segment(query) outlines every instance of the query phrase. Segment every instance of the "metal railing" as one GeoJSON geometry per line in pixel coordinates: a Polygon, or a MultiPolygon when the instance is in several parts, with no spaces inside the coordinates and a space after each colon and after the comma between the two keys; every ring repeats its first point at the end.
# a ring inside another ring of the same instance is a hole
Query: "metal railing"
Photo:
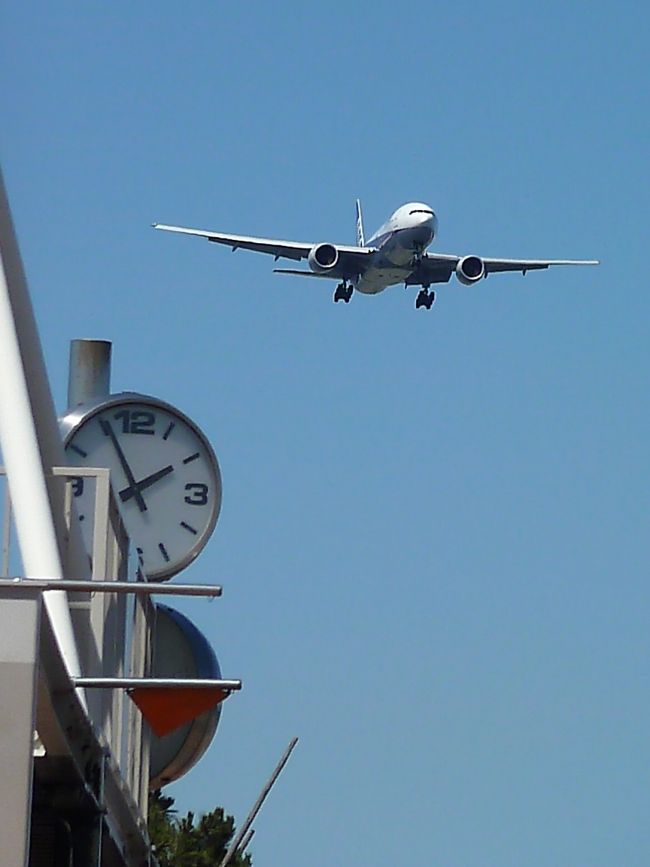
{"type": "MultiPolygon", "coordinates": [[[[67,586],[76,583],[67,568],[69,531],[73,521],[79,521],[74,503],[80,480],[94,487],[94,514],[85,516],[81,529],[89,555],[92,581],[98,582],[99,593],[85,587],[69,594],[69,606],[80,659],[82,677],[143,678],[151,675],[155,617],[155,605],[149,593],[123,592],[125,586],[144,581],[136,558],[131,553],[130,542],[110,486],[110,471],[104,468],[54,467],[50,477],[60,481],[63,486],[64,521],[68,534],[63,541],[61,554],[67,586]],[[116,592],[107,591],[106,583],[117,582],[116,592]]],[[[107,750],[108,759],[118,770],[129,795],[143,818],[147,814],[150,733],[138,709],[122,689],[88,690],[86,697],[88,715],[99,740],[107,750]]],[[[14,543],[11,503],[7,485],[2,516],[0,577],[10,578],[14,567],[20,575],[21,566],[14,543]]],[[[0,466],[0,478],[6,474],[0,466]]]]}

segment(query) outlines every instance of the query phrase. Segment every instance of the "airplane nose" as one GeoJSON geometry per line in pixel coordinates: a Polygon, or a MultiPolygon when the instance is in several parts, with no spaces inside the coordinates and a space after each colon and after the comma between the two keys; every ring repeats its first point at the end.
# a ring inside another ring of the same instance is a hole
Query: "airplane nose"
{"type": "Polygon", "coordinates": [[[433,212],[425,213],[427,212],[416,215],[419,217],[418,226],[424,228],[428,228],[431,232],[433,237],[436,230],[437,220],[435,215],[433,212]]]}
{"type": "Polygon", "coordinates": [[[429,239],[432,240],[436,236],[438,228],[438,221],[436,215],[432,212],[428,219],[426,224],[429,229],[431,234],[429,239]]]}
{"type": "Polygon", "coordinates": [[[432,242],[437,232],[437,219],[435,214],[430,207],[423,205],[419,205],[410,211],[411,227],[411,234],[413,242],[418,246],[424,248],[432,242]]]}
{"type": "Polygon", "coordinates": [[[412,230],[412,240],[417,244],[423,246],[427,246],[433,238],[434,234],[429,218],[428,222],[423,222],[412,230]]]}

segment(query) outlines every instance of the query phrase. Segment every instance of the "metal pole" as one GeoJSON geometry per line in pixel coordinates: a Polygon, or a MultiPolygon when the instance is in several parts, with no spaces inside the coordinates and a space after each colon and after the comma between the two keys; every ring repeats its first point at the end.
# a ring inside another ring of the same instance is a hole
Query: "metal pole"
{"type": "Polygon", "coordinates": [[[253,837],[255,833],[255,829],[251,828],[239,848],[237,853],[239,856],[243,856],[248,848],[253,837]]]}
{"type": "Polygon", "coordinates": [[[68,408],[72,409],[95,398],[108,396],[110,392],[111,361],[112,345],[110,341],[85,339],[76,339],[71,341],[70,346],[69,376],[68,383],[68,408]]]}
{"type": "Polygon", "coordinates": [[[240,830],[231,844],[219,867],[227,867],[232,857],[239,847],[241,843],[260,810],[267,796],[287,762],[291,753],[298,742],[298,738],[294,737],[290,742],[272,775],[264,787],[240,830]]]}
{"type": "MultiPolygon", "coordinates": [[[[0,442],[5,462],[23,564],[28,577],[62,577],[63,573],[58,539],[56,534],[50,497],[46,485],[44,469],[48,462],[46,443],[50,446],[49,459],[55,452],[57,439],[61,456],[63,451],[45,367],[3,181],[0,173],[0,442]]],[[[47,595],[45,603],[68,672],[74,677],[80,674],[79,660],[66,595],[62,591],[47,595]]],[[[49,466],[62,461],[49,460],[49,466]]]]}
{"type": "Polygon", "coordinates": [[[63,590],[74,593],[109,593],[139,595],[171,595],[213,598],[222,596],[222,588],[217,586],[127,581],[112,581],[64,579],[13,579],[0,577],[0,590],[20,592],[21,588],[31,588],[44,592],[63,590]]]}
{"type": "Polygon", "coordinates": [[[242,686],[241,680],[184,678],[124,677],[80,677],[74,679],[74,686],[97,689],[177,689],[222,689],[228,691],[240,690],[242,686]]]}

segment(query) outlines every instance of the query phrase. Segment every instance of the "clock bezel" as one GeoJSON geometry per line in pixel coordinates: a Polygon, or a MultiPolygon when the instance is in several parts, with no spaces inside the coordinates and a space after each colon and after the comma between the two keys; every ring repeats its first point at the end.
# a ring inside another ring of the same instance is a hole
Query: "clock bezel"
{"type": "MultiPolygon", "coordinates": [[[[129,391],[102,396],[82,404],[68,411],[59,421],[64,449],[68,446],[74,435],[94,417],[104,411],[124,405],[138,404],[161,410],[177,418],[191,429],[200,441],[208,458],[209,467],[217,483],[216,494],[212,500],[211,515],[201,534],[191,541],[191,546],[184,557],[144,575],[149,580],[167,580],[189,566],[199,555],[211,537],[220,514],[222,501],[222,479],[219,465],[215,452],[206,436],[194,421],[173,405],[152,395],[129,391]]],[[[129,522],[120,508],[120,512],[130,538],[129,522]]],[[[138,541],[133,537],[134,544],[138,541]]]]}

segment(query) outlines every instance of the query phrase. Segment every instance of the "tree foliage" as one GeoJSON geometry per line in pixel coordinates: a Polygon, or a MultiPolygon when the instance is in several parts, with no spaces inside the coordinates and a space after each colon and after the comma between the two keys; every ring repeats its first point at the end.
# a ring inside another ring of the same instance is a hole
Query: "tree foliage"
{"type": "MultiPolygon", "coordinates": [[[[193,812],[189,811],[184,817],[179,817],[173,809],[174,799],[163,794],[158,790],[150,795],[148,826],[154,854],[161,867],[218,867],[226,852],[235,832],[234,817],[226,815],[221,807],[201,816],[197,823],[193,812]]],[[[251,856],[235,854],[230,862],[229,867],[251,867],[251,856]]]]}

